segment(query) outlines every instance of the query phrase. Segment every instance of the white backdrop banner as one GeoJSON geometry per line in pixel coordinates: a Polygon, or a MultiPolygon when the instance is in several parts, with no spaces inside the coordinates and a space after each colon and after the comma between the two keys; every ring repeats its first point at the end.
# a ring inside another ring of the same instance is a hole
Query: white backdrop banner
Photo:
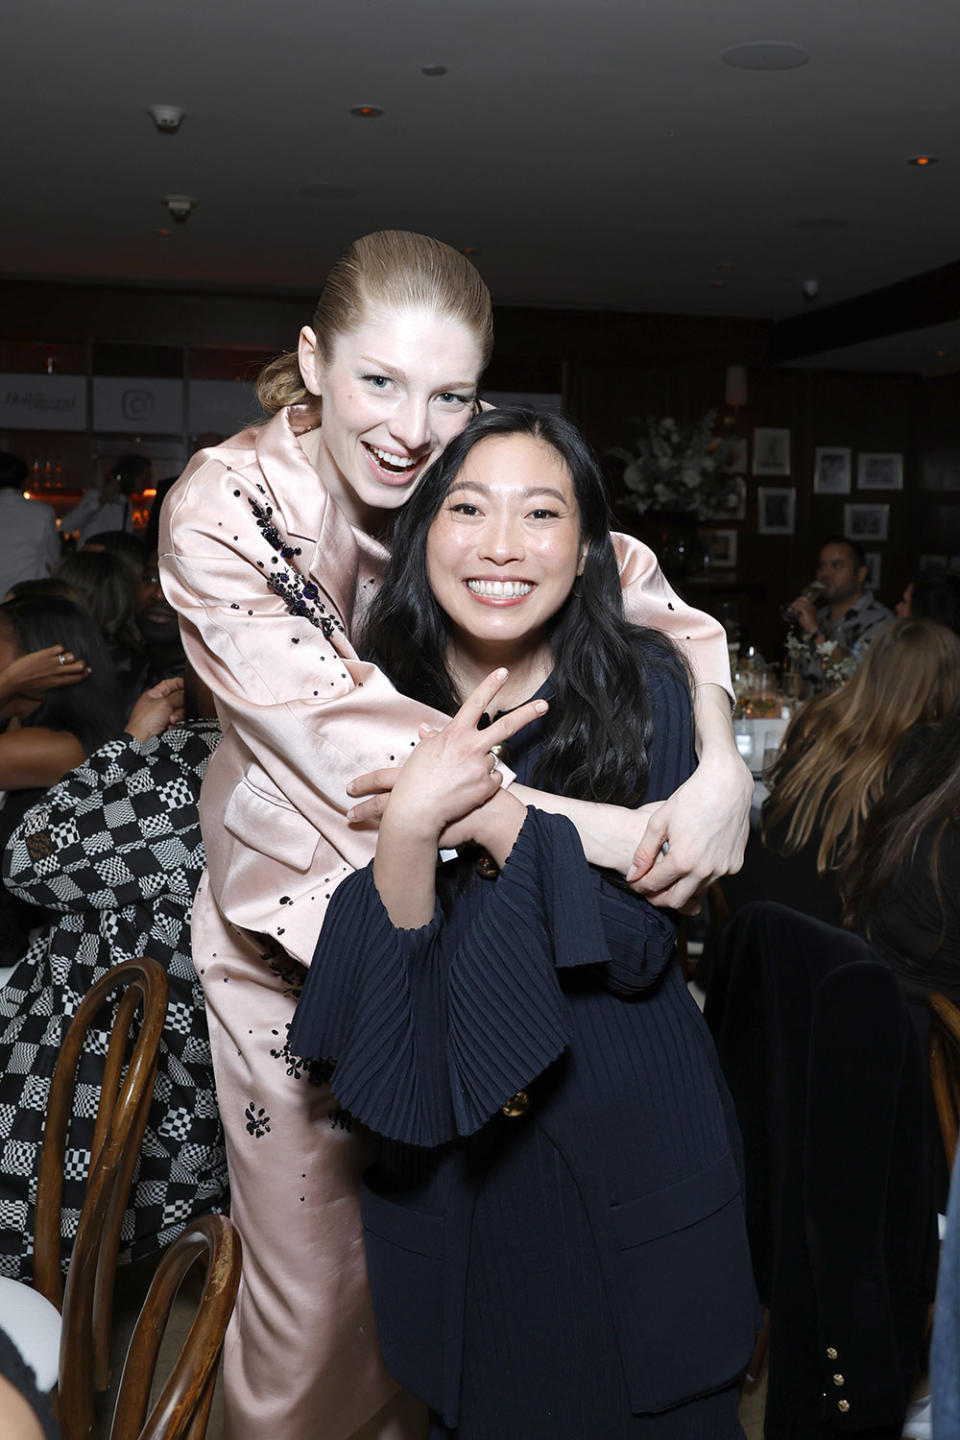
{"type": "Polygon", "coordinates": [[[188,432],[193,437],[207,433],[215,433],[228,437],[263,416],[256,398],[253,383],[225,380],[193,380],[188,383],[188,432]]]}
{"type": "Polygon", "coordinates": [[[87,424],[87,402],[86,377],[76,375],[4,373],[0,375],[0,429],[84,431],[87,424]]]}
{"type": "Polygon", "coordinates": [[[183,409],[184,391],[183,382],[177,379],[119,378],[95,377],[94,382],[94,429],[99,432],[115,432],[149,434],[179,434],[183,432],[183,409]]]}

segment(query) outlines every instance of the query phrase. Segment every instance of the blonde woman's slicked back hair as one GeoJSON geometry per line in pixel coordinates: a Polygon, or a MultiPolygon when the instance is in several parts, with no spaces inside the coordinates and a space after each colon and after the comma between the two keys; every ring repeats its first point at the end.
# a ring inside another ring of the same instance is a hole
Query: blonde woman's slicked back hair
{"type": "MultiPolygon", "coordinates": [[[[370,310],[423,307],[458,321],[475,334],[481,350],[481,369],[488,363],[493,342],[491,301],[487,287],[470,261],[457,250],[432,237],[408,231],[386,230],[371,233],[356,240],[330,270],[312,319],[321,360],[329,363],[337,337],[353,330],[370,310]]],[[[264,411],[274,413],[284,406],[313,399],[303,383],[296,352],[288,352],[268,364],[257,379],[257,397],[264,411]]]]}

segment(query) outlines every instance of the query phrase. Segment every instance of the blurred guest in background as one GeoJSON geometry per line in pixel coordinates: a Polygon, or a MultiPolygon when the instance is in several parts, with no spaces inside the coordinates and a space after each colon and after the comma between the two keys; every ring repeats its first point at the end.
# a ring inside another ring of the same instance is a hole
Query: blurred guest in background
{"type": "Polygon", "coordinates": [[[55,568],[55,578],[67,584],[97,622],[104,637],[116,677],[128,709],[145,685],[142,681],[145,664],[144,648],[136,620],[138,581],[134,568],[119,555],[105,550],[84,549],[64,556],[55,568]]]}
{"type": "Polygon", "coordinates": [[[807,641],[807,652],[798,667],[813,690],[823,689],[824,681],[824,661],[829,660],[834,667],[839,660],[853,655],[871,638],[877,627],[891,618],[891,611],[874,598],[872,591],[864,588],[868,572],[866,556],[860,545],[839,535],[825,540],[820,552],[815,579],[824,587],[819,604],[804,592],[788,606],[807,641]]]}
{"type": "MultiPolygon", "coordinates": [[[[52,1073],[64,1033],[84,994],[113,964],[148,953],[168,971],[170,998],[147,1126],[122,1230],[122,1260],[141,1258],[169,1244],[192,1217],[220,1207],[226,1198],[227,1176],[202,992],[191,958],[189,920],[194,891],[205,860],[196,806],[201,780],[221,733],[215,719],[184,720],[184,710],[211,712],[197,689],[185,696],[183,681],[171,678],[141,695],[122,734],[118,725],[109,739],[32,804],[10,837],[3,854],[3,877],[8,890],[35,909],[42,922],[0,993],[0,1145],[6,1162],[0,1169],[0,1274],[28,1279],[32,1268],[32,1197],[52,1073]]],[[[93,1117],[87,1095],[98,1084],[103,1055],[117,1002],[96,1021],[81,1058],[68,1144],[81,1152],[92,1144],[93,1117]]],[[[83,1192],[83,1181],[70,1171],[65,1175],[62,1226],[64,1264],[75,1236],[83,1192]]]]}
{"type": "MultiPolygon", "coordinates": [[[[28,807],[50,786],[121,729],[125,713],[113,679],[112,670],[98,627],[82,606],[52,595],[12,601],[0,607],[0,683],[6,727],[0,737],[0,789],[6,793],[0,815],[0,847],[4,844],[28,807]]],[[[0,967],[8,967],[20,958],[37,915],[6,892],[0,890],[0,967]]]]}
{"type": "Polygon", "coordinates": [[[953,630],[960,634],[960,575],[941,571],[922,575],[908,584],[895,608],[898,617],[928,618],[953,630]]]}
{"type": "Polygon", "coordinates": [[[23,494],[30,473],[24,459],[5,451],[0,451],[0,596],[5,595],[17,582],[46,577],[60,557],[61,547],[55,513],[51,506],[35,500],[27,500],[23,494]]]}
{"type": "Polygon", "coordinates": [[[960,691],[960,637],[928,620],[899,619],[878,631],[853,679],[836,691],[812,698],[798,711],[787,730],[779,756],[766,777],[771,791],[763,806],[761,834],[752,832],[741,873],[723,879],[723,893],[733,911],[755,899],[774,900],[834,925],[841,925],[843,912],[835,872],[858,841],[863,824],[884,793],[889,777],[912,752],[914,733],[939,722],[949,712],[960,691]]]}
{"type": "Polygon", "coordinates": [[[132,531],[132,496],[141,492],[150,485],[152,470],[151,461],[138,453],[119,457],[105,476],[99,488],[90,487],[75,507],[62,517],[61,527],[64,534],[78,532],[80,545],[96,532],[108,530],[132,531]]]}

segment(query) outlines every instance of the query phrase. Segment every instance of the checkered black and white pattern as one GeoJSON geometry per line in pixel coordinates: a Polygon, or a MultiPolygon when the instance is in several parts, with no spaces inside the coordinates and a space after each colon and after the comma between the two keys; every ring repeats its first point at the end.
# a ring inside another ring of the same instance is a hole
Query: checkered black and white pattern
{"type": "MultiPolygon", "coordinates": [[[[46,910],[50,924],[36,937],[0,995],[0,1275],[31,1278],[33,1204],[49,1085],[64,1033],[85,992],[115,963],[147,953],[169,972],[170,1001],[152,1107],[123,1227],[123,1259],[137,1259],[167,1245],[193,1216],[221,1208],[226,1200],[227,1175],[202,993],[190,956],[189,910],[204,862],[197,812],[200,781],[220,734],[215,724],[203,722],[176,728],[142,746],[127,737],[106,744],[43,796],[13,832],[4,861],[4,879],[16,896],[46,910]]],[[[102,1011],[81,1057],[65,1165],[62,1227],[65,1262],[76,1230],[93,1133],[99,1084],[114,1009],[102,1011]]]]}

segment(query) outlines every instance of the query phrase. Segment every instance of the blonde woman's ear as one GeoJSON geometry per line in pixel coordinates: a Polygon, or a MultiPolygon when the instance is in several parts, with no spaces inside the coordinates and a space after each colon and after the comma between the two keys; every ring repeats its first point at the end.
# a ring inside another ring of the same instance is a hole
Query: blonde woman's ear
{"type": "Polygon", "coordinates": [[[298,345],[298,362],[304,384],[309,393],[318,396],[322,395],[322,368],[317,346],[316,334],[308,325],[301,329],[298,345]]]}

